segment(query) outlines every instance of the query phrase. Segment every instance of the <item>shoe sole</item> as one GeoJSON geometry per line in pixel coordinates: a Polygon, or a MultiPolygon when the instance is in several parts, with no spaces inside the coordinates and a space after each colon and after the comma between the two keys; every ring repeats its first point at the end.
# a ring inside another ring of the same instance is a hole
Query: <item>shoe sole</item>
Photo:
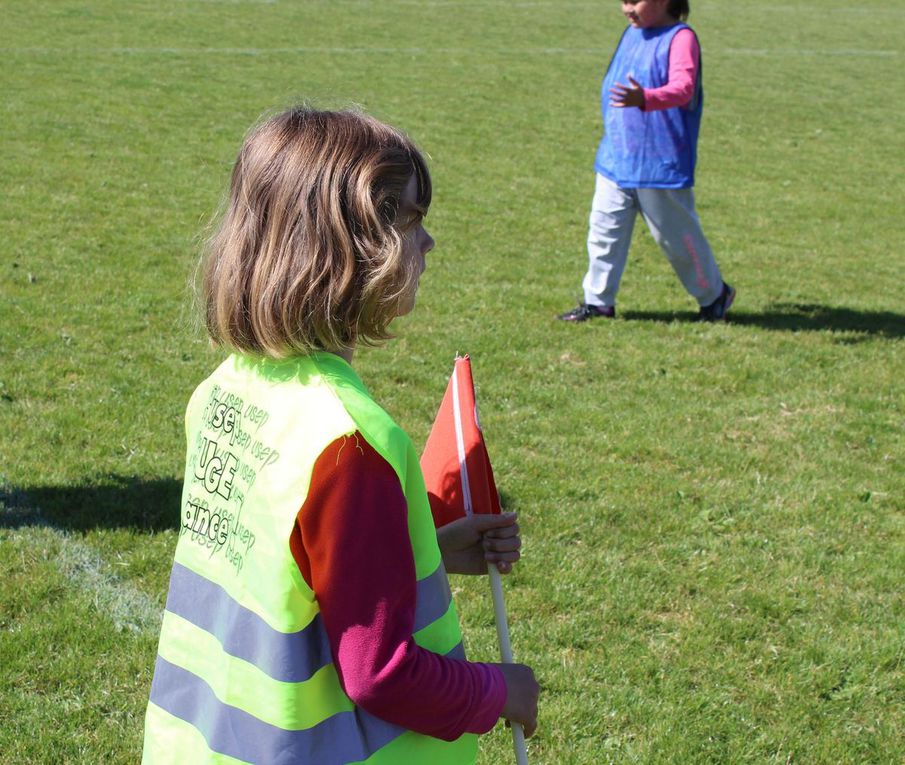
{"type": "Polygon", "coordinates": [[[611,315],[607,314],[593,314],[581,316],[574,316],[570,314],[564,314],[556,317],[557,320],[573,323],[580,323],[598,319],[611,319],[615,318],[615,314],[611,315]]]}

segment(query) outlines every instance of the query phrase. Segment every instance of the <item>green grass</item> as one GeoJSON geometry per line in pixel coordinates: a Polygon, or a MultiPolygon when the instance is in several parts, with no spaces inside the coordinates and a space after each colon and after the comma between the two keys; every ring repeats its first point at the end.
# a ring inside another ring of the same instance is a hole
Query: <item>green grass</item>
{"type": "MultiPolygon", "coordinates": [[[[138,761],[157,632],[172,557],[183,454],[182,416],[187,396],[216,360],[193,320],[188,284],[206,223],[218,203],[243,133],[261,114],[307,97],[327,106],[355,103],[410,132],[431,157],[436,200],[427,222],[437,242],[415,311],[386,348],[359,352],[355,364],[371,389],[420,445],[426,437],[456,351],[472,354],[486,436],[505,503],[521,511],[526,557],[506,586],[516,657],[534,665],[544,689],[531,763],[892,763],[905,761],[905,437],[905,257],[902,30],[905,7],[880,0],[769,5],[695,0],[691,19],[703,43],[706,93],[697,190],[698,209],[726,276],[740,289],[731,325],[692,324],[693,307],[646,233],[638,229],[615,320],[574,327],[552,321],[579,293],[602,73],[621,29],[618,2],[240,2],[3,1],[0,142],[0,763],[129,763],[138,761]]],[[[455,586],[472,657],[493,660],[495,636],[485,583],[457,580],[455,586]]],[[[482,743],[481,765],[510,761],[507,734],[498,729],[482,743]]]]}

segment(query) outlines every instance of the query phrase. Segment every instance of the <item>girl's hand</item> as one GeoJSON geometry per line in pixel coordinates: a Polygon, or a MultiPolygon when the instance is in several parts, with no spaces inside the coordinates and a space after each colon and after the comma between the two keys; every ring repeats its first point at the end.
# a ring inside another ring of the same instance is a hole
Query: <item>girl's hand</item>
{"type": "Polygon", "coordinates": [[[532,669],[526,665],[518,664],[496,664],[504,676],[507,688],[507,696],[501,716],[508,721],[520,723],[523,727],[526,738],[530,738],[537,728],[538,701],[540,689],[532,669]]]}
{"type": "Polygon", "coordinates": [[[481,575],[487,572],[487,563],[495,563],[501,574],[511,573],[512,566],[520,557],[521,542],[517,520],[517,513],[504,513],[499,515],[489,514],[474,515],[456,520],[438,529],[437,537],[445,568],[450,573],[481,575]]]}
{"type": "Polygon", "coordinates": [[[631,74],[628,77],[631,86],[627,86],[617,82],[610,90],[610,105],[617,108],[635,107],[639,108],[643,108],[645,104],[644,91],[643,87],[634,79],[631,74]]]}

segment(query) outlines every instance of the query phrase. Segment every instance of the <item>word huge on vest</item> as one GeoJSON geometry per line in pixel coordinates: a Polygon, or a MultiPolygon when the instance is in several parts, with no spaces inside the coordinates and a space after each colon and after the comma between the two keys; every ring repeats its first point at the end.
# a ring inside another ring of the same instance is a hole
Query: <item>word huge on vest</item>
{"type": "Polygon", "coordinates": [[[650,29],[627,28],[617,48],[602,84],[601,105],[605,133],[599,145],[594,169],[622,188],[688,188],[694,185],[697,145],[703,107],[702,68],[700,63],[694,97],[688,106],[648,112],[635,107],[623,108],[610,106],[610,89],[617,83],[628,84],[630,75],[646,89],[665,86],[669,80],[669,52],[672,41],[678,31],[691,28],[681,23],[673,26],[650,29]]]}

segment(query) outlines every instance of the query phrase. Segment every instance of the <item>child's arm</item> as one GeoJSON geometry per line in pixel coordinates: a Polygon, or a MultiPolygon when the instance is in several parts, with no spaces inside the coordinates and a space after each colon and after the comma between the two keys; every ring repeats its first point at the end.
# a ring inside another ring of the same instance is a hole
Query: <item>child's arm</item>
{"type": "Polygon", "coordinates": [[[670,45],[669,79],[667,84],[659,88],[645,88],[629,75],[630,85],[624,85],[617,82],[611,90],[610,105],[618,108],[635,107],[648,111],[653,111],[686,106],[690,103],[694,95],[697,81],[700,58],[700,47],[696,36],[692,30],[686,28],[677,32],[670,45]]]}
{"type": "Polygon", "coordinates": [[[407,524],[407,506],[395,471],[362,437],[355,435],[337,440],[321,455],[315,466],[308,495],[290,545],[304,577],[316,594],[342,687],[354,702],[377,717],[421,733],[452,741],[466,732],[484,733],[495,725],[507,699],[507,686],[502,672],[496,666],[449,659],[419,647],[412,638],[415,613],[415,571],[407,524]]]}

